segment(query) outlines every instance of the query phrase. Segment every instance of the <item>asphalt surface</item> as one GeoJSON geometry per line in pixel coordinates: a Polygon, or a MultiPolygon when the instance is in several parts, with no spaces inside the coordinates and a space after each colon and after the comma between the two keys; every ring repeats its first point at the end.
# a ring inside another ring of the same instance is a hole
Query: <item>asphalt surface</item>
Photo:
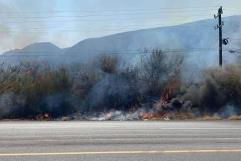
{"type": "Polygon", "coordinates": [[[217,122],[212,122],[0,122],[0,161],[30,161],[34,160],[41,161],[119,161],[195,161],[241,161],[241,122],[217,122]]]}

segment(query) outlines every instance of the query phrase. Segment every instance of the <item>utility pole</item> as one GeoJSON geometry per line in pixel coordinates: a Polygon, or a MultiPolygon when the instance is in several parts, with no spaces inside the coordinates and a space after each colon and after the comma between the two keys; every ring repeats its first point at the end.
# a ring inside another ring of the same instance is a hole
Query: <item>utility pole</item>
{"type": "Polygon", "coordinates": [[[223,41],[222,34],[222,28],[224,24],[222,20],[222,16],[223,12],[222,5],[218,10],[218,15],[214,15],[215,20],[216,19],[218,18],[218,24],[215,28],[215,29],[219,29],[219,66],[222,67],[223,63],[223,59],[222,55],[223,55],[222,53],[223,49],[222,51],[222,46],[226,41],[227,43],[227,39],[224,39],[223,41]]]}

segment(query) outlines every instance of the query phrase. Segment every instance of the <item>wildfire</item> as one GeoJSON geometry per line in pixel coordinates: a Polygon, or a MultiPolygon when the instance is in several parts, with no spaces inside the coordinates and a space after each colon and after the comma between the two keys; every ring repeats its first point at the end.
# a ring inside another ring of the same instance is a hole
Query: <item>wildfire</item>
{"type": "Polygon", "coordinates": [[[42,113],[44,114],[40,114],[35,117],[36,120],[49,120],[50,119],[50,115],[47,113],[42,113]]]}
{"type": "Polygon", "coordinates": [[[168,100],[169,100],[171,95],[177,88],[177,83],[178,82],[174,81],[172,82],[165,87],[162,95],[161,96],[160,101],[161,101],[166,104],[168,100]]]}
{"type": "Polygon", "coordinates": [[[178,85],[177,81],[173,81],[167,85],[164,89],[160,97],[160,99],[161,100],[157,101],[156,102],[154,105],[155,108],[161,110],[168,102],[172,93],[176,90],[178,85]]]}
{"type": "Polygon", "coordinates": [[[167,107],[164,105],[167,105],[170,98],[173,93],[177,88],[178,87],[178,83],[175,81],[173,81],[167,85],[164,89],[161,96],[160,95],[160,99],[154,103],[154,108],[158,111],[152,112],[144,112],[140,113],[139,117],[143,120],[161,120],[159,119],[169,120],[168,113],[168,111],[164,109],[167,107]]]}
{"type": "Polygon", "coordinates": [[[146,113],[142,112],[144,113],[140,113],[140,116],[141,120],[159,120],[161,118],[160,114],[156,113],[152,113],[150,112],[146,113]]]}

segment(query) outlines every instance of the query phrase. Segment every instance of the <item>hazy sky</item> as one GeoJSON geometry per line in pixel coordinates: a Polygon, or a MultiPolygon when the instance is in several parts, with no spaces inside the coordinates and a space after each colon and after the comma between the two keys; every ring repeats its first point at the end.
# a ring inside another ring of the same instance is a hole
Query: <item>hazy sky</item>
{"type": "Polygon", "coordinates": [[[43,42],[47,41],[55,44],[60,47],[68,47],[84,39],[92,37],[98,37],[120,32],[147,28],[180,24],[203,19],[212,18],[221,4],[224,8],[224,16],[236,15],[241,14],[241,0],[0,0],[0,37],[0,52],[16,48],[21,48],[33,42],[43,42]]]}

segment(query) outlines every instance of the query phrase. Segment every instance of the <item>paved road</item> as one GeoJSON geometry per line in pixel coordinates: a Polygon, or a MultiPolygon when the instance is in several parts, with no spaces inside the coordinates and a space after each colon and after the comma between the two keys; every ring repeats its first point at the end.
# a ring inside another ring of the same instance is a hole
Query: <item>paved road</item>
{"type": "Polygon", "coordinates": [[[29,160],[46,161],[137,161],[190,161],[241,161],[241,122],[0,122],[0,161],[25,161],[29,160]]]}

